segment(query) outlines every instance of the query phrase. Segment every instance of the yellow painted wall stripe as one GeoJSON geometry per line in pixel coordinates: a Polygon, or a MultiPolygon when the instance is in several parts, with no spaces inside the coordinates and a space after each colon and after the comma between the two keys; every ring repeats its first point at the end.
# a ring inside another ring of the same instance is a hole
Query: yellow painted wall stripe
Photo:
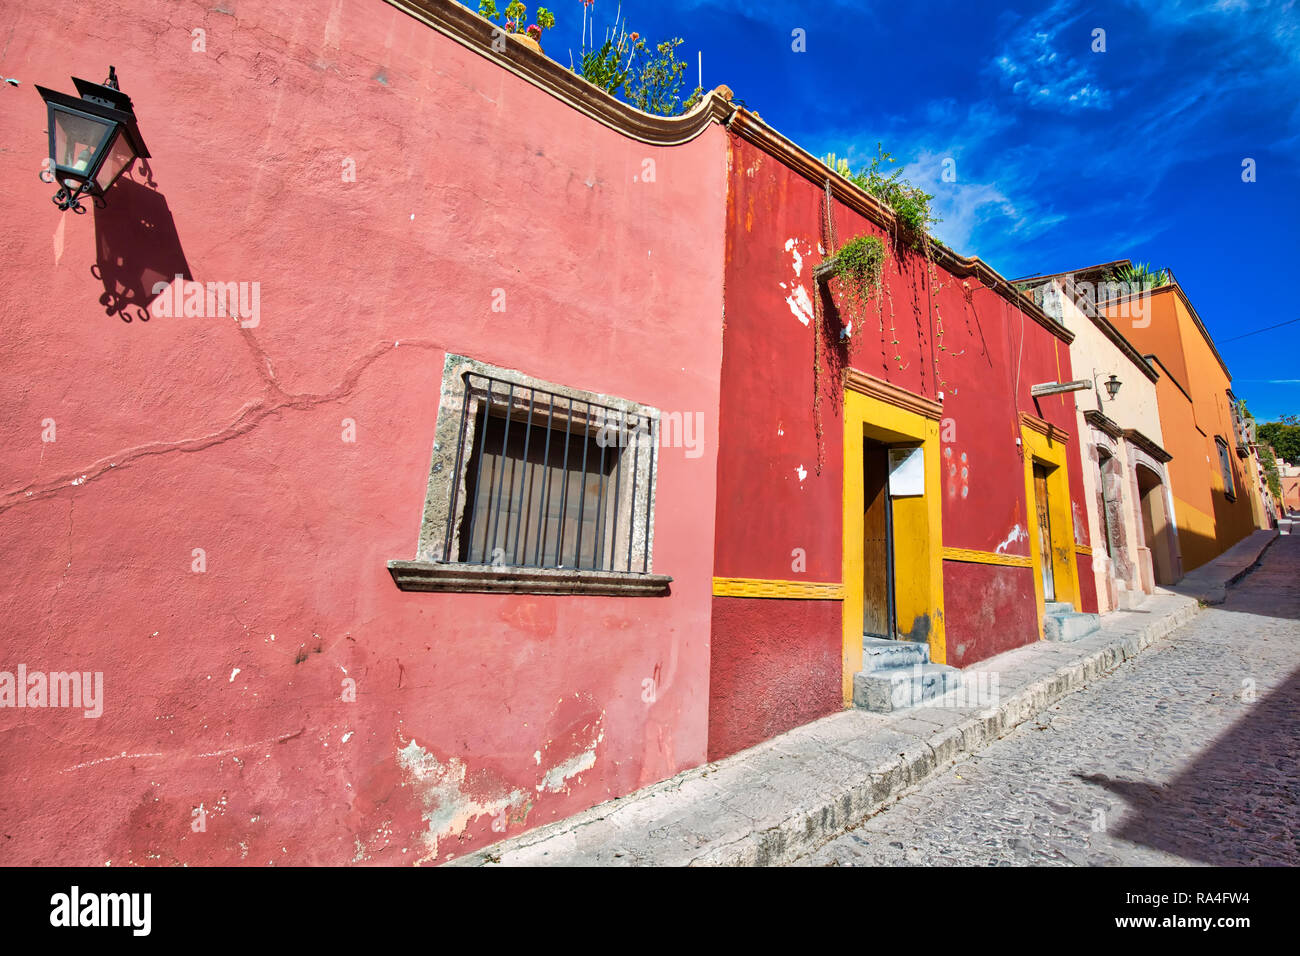
{"type": "Polygon", "coordinates": [[[943,558],[950,561],[1027,568],[1032,567],[1032,559],[1028,556],[1002,554],[980,550],[943,547],[943,558]]]}
{"type": "Polygon", "coordinates": [[[843,600],[845,596],[843,583],[827,582],[802,582],[779,580],[714,577],[713,582],[713,595],[720,596],[759,598],[821,600],[843,600]]]}
{"type": "Polygon", "coordinates": [[[1082,555],[1091,555],[1094,553],[1092,548],[1088,545],[1076,544],[1075,549],[1076,553],[1082,555]]]}

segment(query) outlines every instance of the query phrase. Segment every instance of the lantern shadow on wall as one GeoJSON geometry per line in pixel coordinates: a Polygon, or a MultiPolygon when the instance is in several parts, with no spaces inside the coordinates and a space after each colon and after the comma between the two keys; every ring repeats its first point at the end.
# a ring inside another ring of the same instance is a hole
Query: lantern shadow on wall
{"type": "Polygon", "coordinates": [[[192,277],[174,221],[164,195],[147,185],[123,176],[111,188],[111,202],[94,210],[97,260],[90,272],[105,285],[100,301],[108,315],[117,315],[126,323],[136,318],[148,322],[150,305],[156,297],[154,286],[159,283],[171,283],[178,274],[188,280],[192,277]]]}
{"type": "Polygon", "coordinates": [[[105,285],[100,301],[109,315],[117,315],[128,323],[135,317],[147,322],[156,284],[172,282],[176,276],[192,279],[166,199],[157,190],[148,161],[150,154],[139,131],[131,98],[119,88],[115,67],[110,66],[108,78],[100,85],[75,77],[71,78],[79,96],[35,86],[46,106],[49,154],[40,178],[59,187],[52,200],[63,211],[85,214],[89,199],[95,210],[97,264],[91,267],[91,273],[105,285]],[[143,176],[143,183],[129,177],[134,169],[143,176]]]}

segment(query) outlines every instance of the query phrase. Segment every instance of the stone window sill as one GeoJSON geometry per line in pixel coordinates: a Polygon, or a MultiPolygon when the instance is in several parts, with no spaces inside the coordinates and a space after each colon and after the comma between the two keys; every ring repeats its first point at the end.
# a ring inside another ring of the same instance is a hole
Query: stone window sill
{"type": "Polygon", "coordinates": [[[404,591],[443,592],[469,592],[595,595],[622,597],[652,597],[669,595],[672,577],[665,575],[583,570],[536,568],[502,568],[486,565],[400,560],[389,560],[388,569],[398,588],[404,591]]]}

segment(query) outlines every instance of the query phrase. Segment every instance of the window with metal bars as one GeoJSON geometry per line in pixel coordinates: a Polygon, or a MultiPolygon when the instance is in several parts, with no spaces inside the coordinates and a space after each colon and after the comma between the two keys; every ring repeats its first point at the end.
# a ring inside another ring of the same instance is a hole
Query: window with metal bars
{"type": "Polygon", "coordinates": [[[1215,442],[1218,453],[1225,495],[1230,499],[1235,499],[1235,488],[1231,461],[1226,442],[1221,438],[1215,435],[1215,442]]]}
{"type": "Polygon", "coordinates": [[[455,467],[442,550],[454,562],[503,568],[543,568],[649,574],[652,567],[653,486],[656,457],[658,418],[639,407],[621,407],[485,374],[464,371],[455,467]]]}

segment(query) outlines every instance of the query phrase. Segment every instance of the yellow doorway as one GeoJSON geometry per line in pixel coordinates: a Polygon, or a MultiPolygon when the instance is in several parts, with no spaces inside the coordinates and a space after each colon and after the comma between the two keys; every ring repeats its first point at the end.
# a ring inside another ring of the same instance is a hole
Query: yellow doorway
{"type": "Polygon", "coordinates": [[[946,662],[943,613],[940,458],[940,427],[941,405],[869,375],[850,370],[846,378],[844,414],[843,571],[842,693],[846,705],[852,701],[853,675],[862,669],[867,536],[869,503],[865,477],[871,473],[863,451],[874,443],[891,447],[920,448],[923,458],[924,494],[895,498],[890,502],[893,557],[893,617],[900,635],[926,636],[932,662],[946,662]]]}
{"type": "Polygon", "coordinates": [[[1067,464],[1068,433],[1039,418],[1022,413],[1020,430],[1024,455],[1024,480],[1027,508],[1027,527],[1034,577],[1037,617],[1040,639],[1043,635],[1045,604],[1047,600],[1071,604],[1079,611],[1080,592],[1075,555],[1075,540],[1067,464]]]}

